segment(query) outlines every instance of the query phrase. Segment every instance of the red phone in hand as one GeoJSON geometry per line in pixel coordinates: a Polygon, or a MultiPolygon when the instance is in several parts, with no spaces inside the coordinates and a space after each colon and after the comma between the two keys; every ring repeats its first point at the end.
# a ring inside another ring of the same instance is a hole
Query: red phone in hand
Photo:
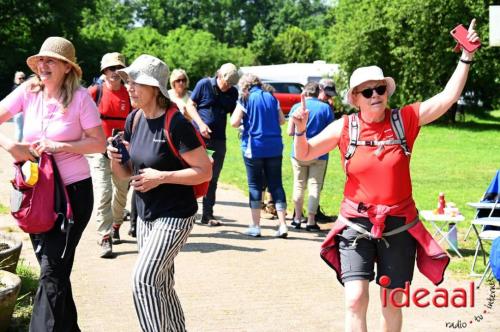
{"type": "Polygon", "coordinates": [[[463,25],[459,24],[459,25],[450,31],[451,34],[456,41],[467,51],[472,53],[473,52],[482,45],[479,41],[472,43],[467,39],[468,31],[463,25]]]}

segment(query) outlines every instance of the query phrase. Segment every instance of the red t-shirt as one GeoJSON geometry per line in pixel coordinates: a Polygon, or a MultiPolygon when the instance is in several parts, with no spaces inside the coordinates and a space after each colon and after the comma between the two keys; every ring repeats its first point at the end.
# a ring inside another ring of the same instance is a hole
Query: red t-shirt
{"type": "MultiPolygon", "coordinates": [[[[409,164],[411,160],[404,153],[400,145],[387,145],[378,156],[374,154],[378,146],[357,146],[355,153],[348,162],[345,168],[346,176],[346,182],[344,192],[345,197],[355,202],[362,202],[368,204],[375,204],[394,205],[412,196],[412,189],[409,164]]],[[[386,109],[385,120],[379,123],[368,123],[364,122],[361,115],[358,117],[360,129],[359,140],[383,140],[394,139],[398,138],[393,132],[390,121],[390,110],[386,109]]],[[[420,102],[402,107],[401,115],[408,146],[411,151],[419,131],[419,112],[420,102]]],[[[346,117],[339,144],[343,164],[345,165],[345,155],[349,142],[348,118],[346,117]]]]}
{"type": "MultiPolygon", "coordinates": [[[[120,130],[124,130],[125,120],[130,111],[130,102],[129,95],[125,87],[122,85],[119,90],[114,91],[107,88],[106,84],[102,84],[102,95],[98,107],[102,120],[102,126],[106,137],[112,136],[112,130],[115,128],[120,130]],[[117,119],[108,119],[105,117],[111,117],[117,119]]],[[[90,86],[88,90],[94,101],[95,101],[97,93],[97,86],[90,86]]]]}

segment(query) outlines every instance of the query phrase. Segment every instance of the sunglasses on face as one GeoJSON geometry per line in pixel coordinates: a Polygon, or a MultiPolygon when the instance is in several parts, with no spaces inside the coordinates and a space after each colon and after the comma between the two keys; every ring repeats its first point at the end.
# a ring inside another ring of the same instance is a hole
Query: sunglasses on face
{"type": "Polygon", "coordinates": [[[180,79],[174,80],[174,82],[179,82],[180,83],[181,82],[186,83],[187,81],[187,79],[185,78],[180,79]]]}
{"type": "Polygon", "coordinates": [[[24,77],[18,77],[18,80],[24,80],[26,78],[24,77]]]}
{"type": "Polygon", "coordinates": [[[367,99],[372,97],[374,90],[378,95],[383,96],[381,95],[385,94],[387,87],[386,85],[382,85],[374,88],[368,88],[358,92],[359,94],[360,92],[363,96],[363,97],[367,98],[367,99]]]}
{"type": "Polygon", "coordinates": [[[124,68],[121,66],[113,66],[105,68],[109,70],[111,71],[115,71],[124,68]]]}

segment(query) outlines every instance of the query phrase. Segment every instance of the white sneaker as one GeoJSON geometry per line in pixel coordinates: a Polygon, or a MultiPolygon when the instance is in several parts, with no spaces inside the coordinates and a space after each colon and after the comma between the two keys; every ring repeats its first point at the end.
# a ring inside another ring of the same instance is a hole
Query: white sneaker
{"type": "Polygon", "coordinates": [[[261,230],[259,226],[254,226],[252,225],[248,227],[248,229],[243,233],[246,235],[256,237],[260,237],[261,235],[261,230]]]}
{"type": "Polygon", "coordinates": [[[275,232],[275,237],[284,238],[286,238],[288,235],[288,229],[286,225],[287,224],[281,224],[278,229],[276,233],[275,232]]]}

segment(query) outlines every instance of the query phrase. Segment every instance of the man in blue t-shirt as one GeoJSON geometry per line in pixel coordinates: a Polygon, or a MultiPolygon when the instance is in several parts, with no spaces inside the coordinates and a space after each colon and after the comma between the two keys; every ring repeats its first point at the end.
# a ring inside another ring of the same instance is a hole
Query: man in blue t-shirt
{"type": "Polygon", "coordinates": [[[230,63],[226,63],[221,66],[217,72],[215,77],[209,78],[204,78],[198,81],[188,101],[186,109],[188,115],[190,116],[204,138],[208,149],[214,151],[212,156],[213,160],[213,175],[208,190],[207,194],[203,199],[203,207],[201,223],[211,226],[217,226],[222,225],[220,221],[215,219],[213,215],[213,207],[215,203],[218,178],[222,169],[226,152],[226,137],[225,132],[227,120],[227,115],[232,113],[235,108],[238,97],[238,91],[234,86],[238,83],[239,77],[238,70],[234,64],[230,63]]]}

